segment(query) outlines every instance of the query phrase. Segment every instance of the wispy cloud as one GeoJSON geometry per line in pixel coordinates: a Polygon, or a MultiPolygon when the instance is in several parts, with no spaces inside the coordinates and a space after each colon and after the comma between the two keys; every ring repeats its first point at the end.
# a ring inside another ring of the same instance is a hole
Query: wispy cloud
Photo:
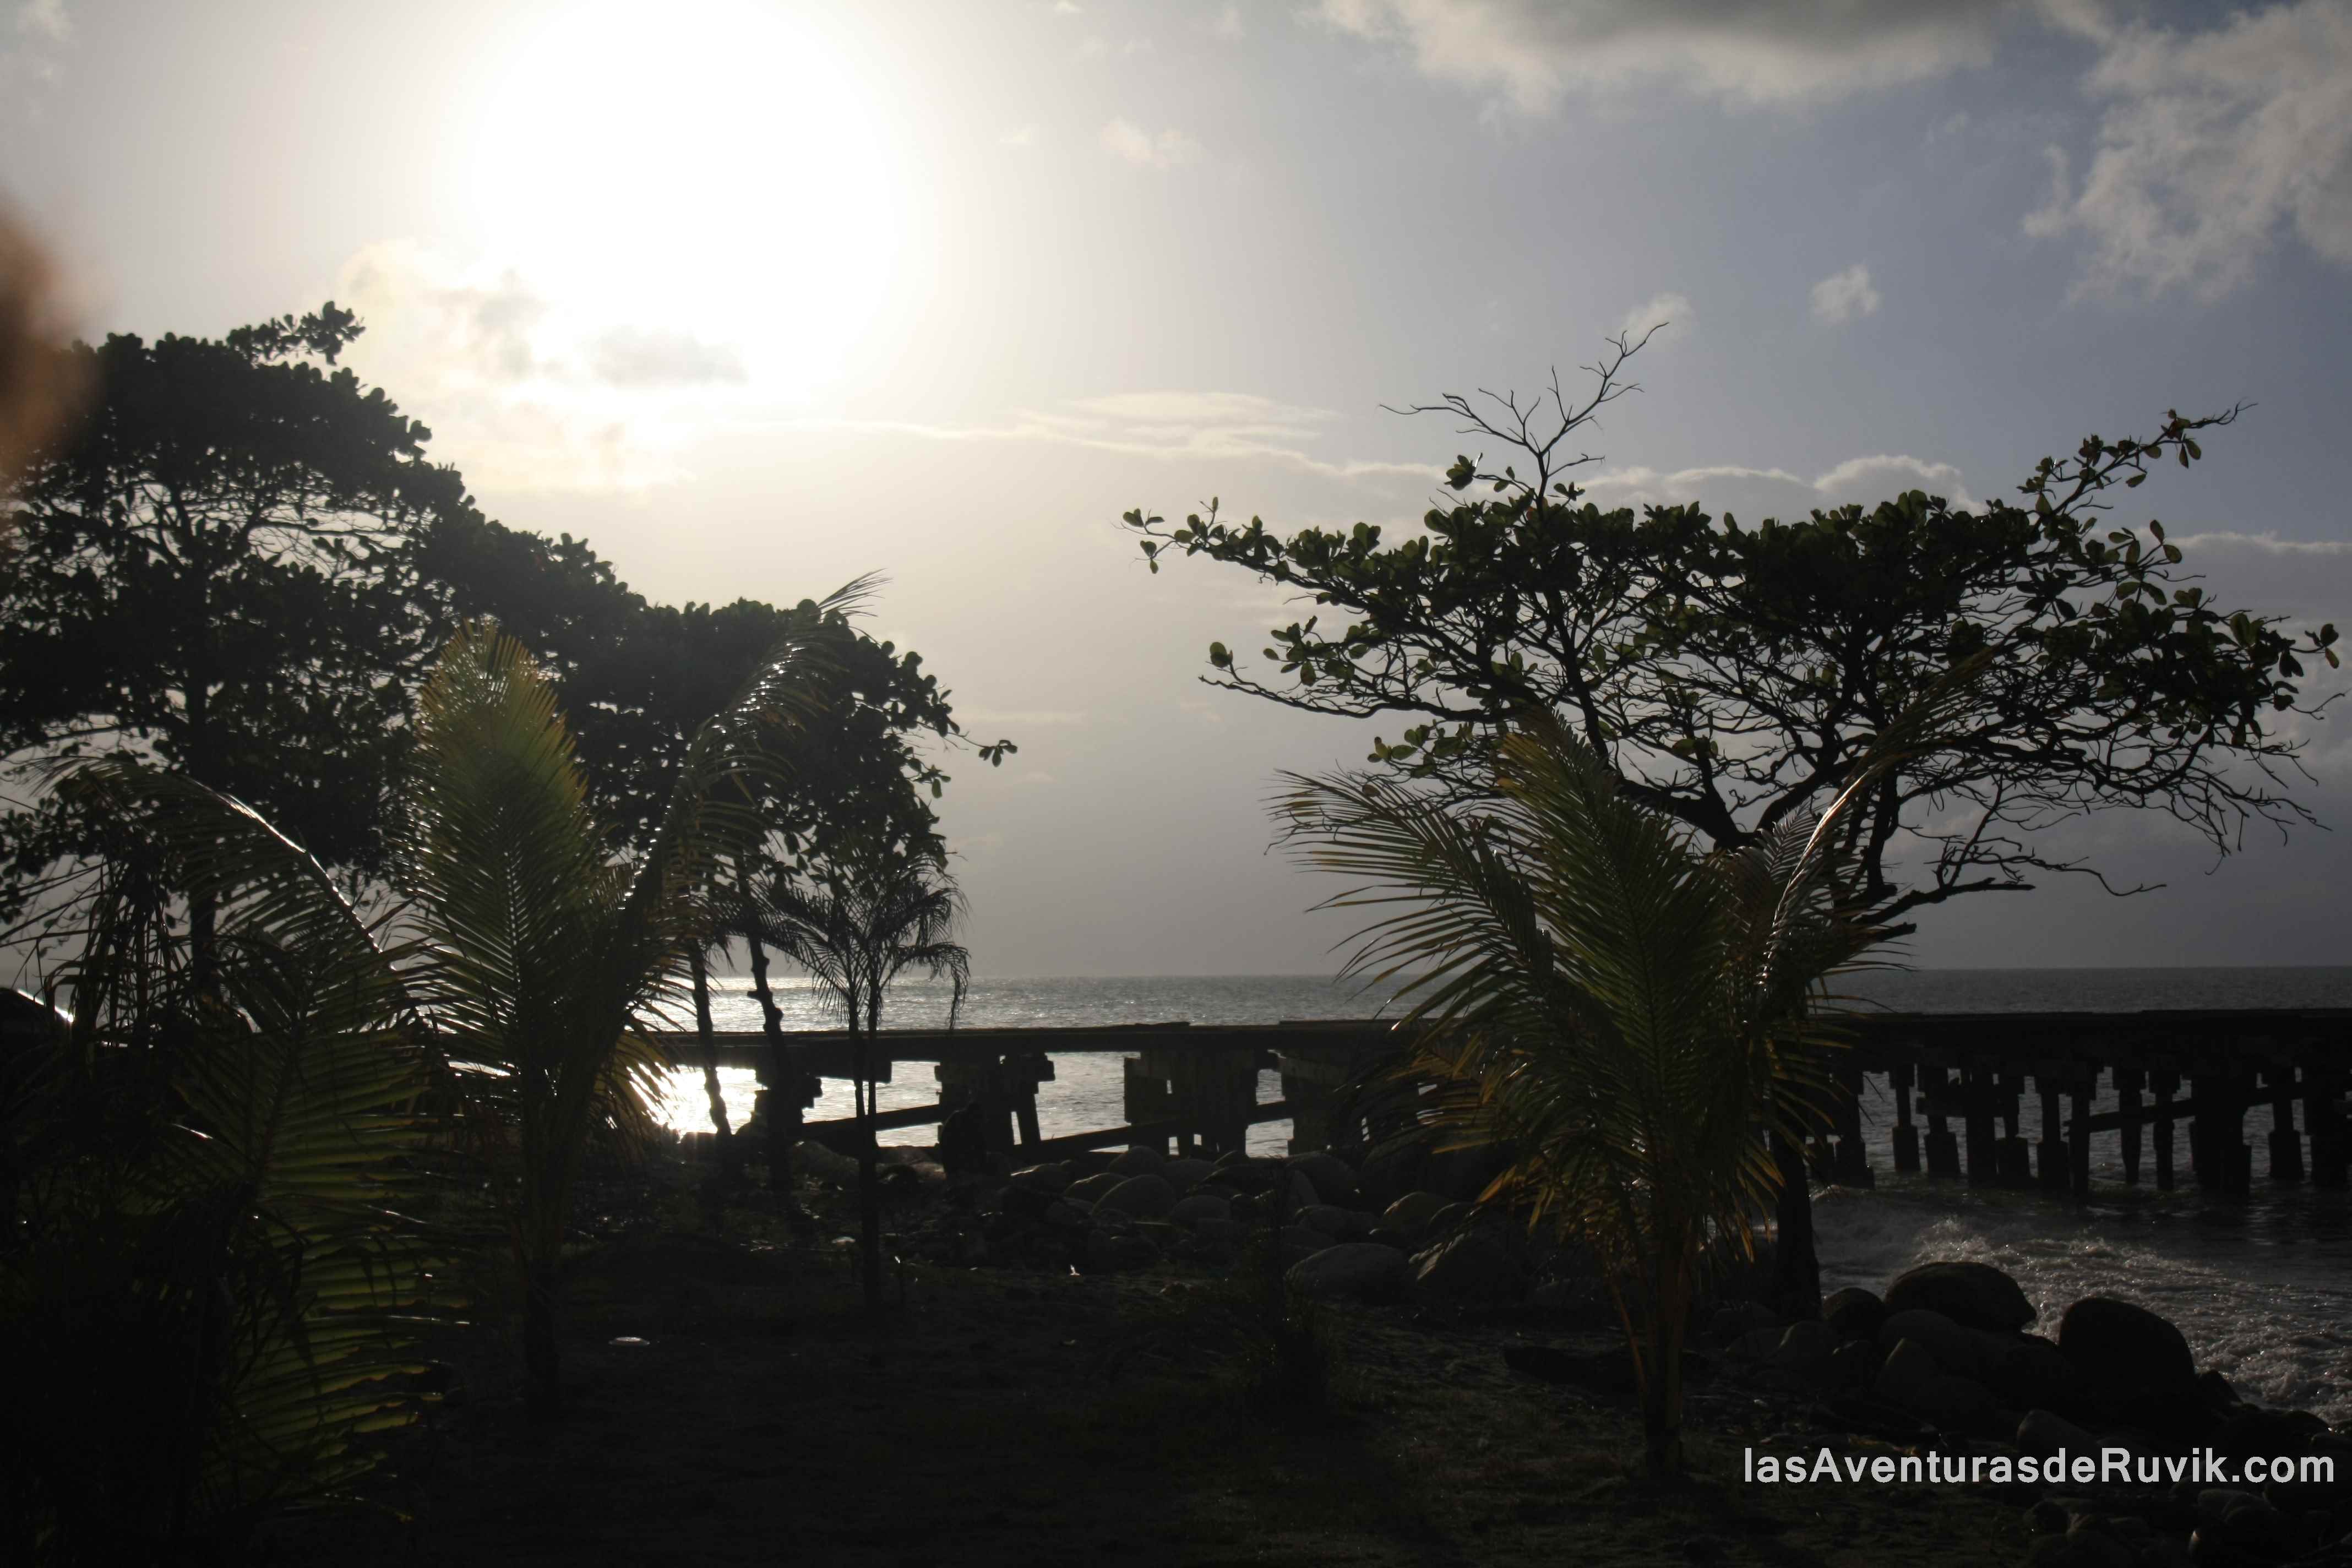
{"type": "Polygon", "coordinates": [[[1524,113],[1547,114],[1570,95],[1639,92],[1664,84],[1728,101],[1754,104],[1825,99],[1934,78],[1991,61],[2002,25],[2019,8],[2010,0],[1899,0],[1879,5],[1824,6],[1812,0],[1755,0],[1731,6],[1716,0],[1587,0],[1572,6],[1542,0],[1321,0],[1318,14],[1334,30],[1401,51],[1427,77],[1492,93],[1524,113]]]}
{"type": "Polygon", "coordinates": [[[457,463],[477,486],[545,490],[625,489],[678,477],[675,454],[683,448],[690,418],[671,405],[745,380],[745,369],[732,349],[672,328],[589,318],[562,310],[518,270],[488,263],[465,263],[416,243],[373,244],[353,256],[339,272],[333,296],[356,310],[366,331],[347,357],[363,379],[386,387],[440,432],[436,458],[457,463]]]}
{"type": "Polygon", "coordinates": [[[2352,265],[2352,9],[2336,0],[2303,0],[2231,15],[2207,31],[2185,32],[2138,24],[2111,26],[2093,9],[2074,16],[2072,29],[2098,43],[2100,56],[2084,83],[2087,95],[2105,104],[2095,147],[2077,185],[2072,156],[2060,145],[2048,149],[2053,180],[2049,200],[2023,221],[2027,234],[2045,237],[2080,236],[2090,247],[2076,294],[2157,296],[2178,288],[2214,300],[2243,285],[2282,231],[2291,231],[2322,258],[2352,265]]]}
{"type": "Polygon", "coordinates": [[[1873,315],[1883,302],[1866,265],[1859,263],[1814,283],[1810,290],[1811,312],[1816,321],[1832,325],[1841,324],[1856,318],[1873,315]]]}
{"type": "Polygon", "coordinates": [[[1183,132],[1169,127],[1152,134],[1126,118],[1114,118],[1103,127],[1098,138],[1103,150],[1114,156],[1138,166],[1163,170],[1195,162],[1203,153],[1200,143],[1183,132]]]}
{"type": "Polygon", "coordinates": [[[2184,548],[2247,548],[2273,555],[2352,556],[2352,540],[2305,541],[2280,539],[2273,530],[2252,533],[2231,531],[2208,531],[2191,534],[2175,536],[2171,542],[2184,548]]]}
{"type": "Polygon", "coordinates": [[[15,32],[21,37],[54,44],[64,44],[73,33],[73,21],[63,0],[24,0],[16,6],[14,20],[15,32]]]}
{"type": "Polygon", "coordinates": [[[1729,465],[1710,465],[1667,471],[1640,466],[1600,472],[1578,479],[1594,503],[1607,506],[1700,502],[1714,510],[1767,513],[1860,502],[1868,505],[1916,488],[1941,495],[1961,508],[1975,505],[1956,466],[1898,454],[1879,454],[1845,459],[1809,479],[1786,469],[1729,465]]]}
{"type": "Polygon", "coordinates": [[[1308,450],[1333,416],[1328,410],[1307,408],[1243,393],[1158,390],[1066,401],[1048,410],[1021,410],[1001,424],[963,426],[898,421],[811,419],[795,422],[795,427],[863,430],[944,441],[1056,444],[1160,460],[1269,461],[1324,478],[1348,479],[1405,478],[1430,483],[1442,479],[1442,467],[1424,463],[1325,458],[1308,450]]]}
{"type": "Polygon", "coordinates": [[[0,93],[25,95],[24,110],[37,119],[42,106],[30,91],[55,84],[62,71],[64,52],[73,40],[74,19],[64,0],[20,0],[7,9],[9,24],[0,34],[0,93]]]}
{"type": "Polygon", "coordinates": [[[1688,298],[1680,292],[1662,292],[1627,312],[1620,325],[1620,335],[1637,341],[1654,328],[1664,327],[1654,342],[1653,347],[1675,344],[1688,340],[1696,329],[1697,315],[1688,298]]]}
{"type": "Polygon", "coordinates": [[[683,331],[616,325],[598,334],[587,344],[587,366],[593,378],[616,387],[635,389],[742,383],[746,378],[741,358],[731,346],[707,342],[683,331]]]}

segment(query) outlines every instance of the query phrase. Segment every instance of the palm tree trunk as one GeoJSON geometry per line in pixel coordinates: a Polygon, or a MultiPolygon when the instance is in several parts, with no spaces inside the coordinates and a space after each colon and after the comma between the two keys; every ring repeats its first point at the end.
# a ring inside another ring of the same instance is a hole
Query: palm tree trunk
{"type": "Polygon", "coordinates": [[[1801,1146],[1776,1132],[1771,1137],[1772,1152],[1781,1185],[1776,1201],[1776,1234],[1772,1255],[1771,1307],[1786,1317],[1801,1318],[1818,1317],[1822,1303],[1819,1261],[1815,1243],[1810,1196],[1810,1174],[1801,1146]]]}
{"type": "Polygon", "coordinates": [[[797,1082],[787,1058],[780,1008],[773,998],[764,945],[755,936],[748,938],[755,995],[761,1008],[763,1032],[769,1053],[768,1101],[765,1133],[769,1192],[788,1196],[793,1185],[792,1151],[800,1120],[800,1100],[797,1082]]]}
{"type": "Polygon", "coordinates": [[[732,1142],[732,1131],[719,1076],[719,1058],[709,997],[707,955],[698,944],[690,954],[690,961],[698,1037],[701,1052],[705,1089],[722,1174],[730,1188],[740,1180],[740,1154],[732,1142]]]}
{"type": "Polygon", "coordinates": [[[854,1003],[848,1013],[853,1046],[853,1068],[858,1154],[862,1266],[865,1299],[869,1314],[879,1315],[883,1306],[882,1244],[876,1137],[873,1122],[873,1096],[868,1049],[871,1030],[861,1029],[854,1003]]]}
{"type": "Polygon", "coordinates": [[[1691,1274],[1686,1258],[1664,1260],[1649,1322],[1650,1356],[1643,1388],[1646,1470],[1654,1478],[1679,1474],[1685,1465],[1681,1429],[1683,1408],[1683,1348],[1688,1322],[1691,1274]]]}
{"type": "Polygon", "coordinates": [[[530,1258],[525,1264],[524,1346],[526,1372],[526,1412],[531,1419],[548,1419],[560,1411],[560,1361],[556,1316],[557,1261],[553,1258],[530,1258]]]}

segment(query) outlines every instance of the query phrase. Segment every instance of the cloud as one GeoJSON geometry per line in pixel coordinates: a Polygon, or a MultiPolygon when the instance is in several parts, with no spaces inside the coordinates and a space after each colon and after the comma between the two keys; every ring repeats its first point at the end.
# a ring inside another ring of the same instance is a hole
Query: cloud
{"type": "Polygon", "coordinates": [[[1701,502],[1714,511],[1769,515],[1855,503],[1872,505],[1914,488],[1943,496],[1958,508],[1975,506],[1957,467],[1893,453],[1849,458],[1808,479],[1784,469],[1717,464],[1664,472],[1643,466],[1602,471],[1578,480],[1594,504],[1607,507],[1701,502]]]}
{"type": "Polygon", "coordinates": [[[72,19],[62,0],[24,0],[15,7],[14,30],[21,37],[53,45],[61,45],[68,41],[73,32],[72,19]]]}
{"type": "Polygon", "coordinates": [[[1666,329],[1655,341],[1655,347],[1686,341],[1696,327],[1696,314],[1687,296],[1677,292],[1662,292],[1627,313],[1619,328],[1620,336],[1637,342],[1653,329],[1664,323],[1666,329]]]}
{"type": "Polygon", "coordinates": [[[1203,151],[1193,138],[1171,127],[1152,134],[1125,118],[1115,118],[1103,126],[1099,139],[1104,151],[1138,166],[1164,169],[1195,162],[1203,151]]]}
{"type": "Polygon", "coordinates": [[[417,332],[435,340],[455,374],[499,385],[530,379],[541,367],[533,335],[549,310],[546,301],[511,268],[487,276],[465,274],[442,258],[402,241],[367,247],[345,264],[340,288],[362,313],[362,323],[385,334],[417,332]]]}
{"type": "Polygon", "coordinates": [[[2088,96],[2105,103],[2095,146],[2077,188],[2066,150],[2051,147],[2053,186],[2048,202],[2023,220],[2026,233],[2041,237],[2082,237],[2090,247],[2076,294],[2158,296],[2178,288],[2213,300],[2242,286],[2283,230],[2290,229],[2320,258],[2352,265],[2352,10],[2336,0],[2302,0],[2232,16],[2210,30],[2189,34],[2139,24],[2110,27],[2093,11],[2075,16],[2071,28],[2099,44],[2098,58],[2083,84],[2088,96]]]}
{"type": "Polygon", "coordinates": [[[1325,478],[1349,479],[1402,478],[1433,483],[1444,477],[1440,465],[1371,460],[1332,460],[1307,451],[1333,416],[1329,411],[1302,407],[1248,394],[1192,391],[1157,391],[1122,394],[1066,401],[1048,410],[1021,410],[1002,425],[949,426],[895,421],[814,419],[797,422],[797,427],[860,430],[944,441],[1059,444],[1140,458],[1230,462],[1269,461],[1325,478]]]}
{"type": "Polygon", "coordinates": [[[2231,547],[2250,549],[2276,556],[2352,556],[2352,541],[2299,541],[2280,539],[2273,530],[2250,533],[2233,531],[2208,531],[2191,534],[2173,536],[2172,542],[2184,549],[2231,547]]]}
{"type": "Polygon", "coordinates": [[[650,388],[743,382],[746,374],[739,353],[728,345],[707,343],[685,332],[618,326],[598,334],[587,346],[589,371],[594,379],[620,388],[650,388]]]}
{"type": "Polygon", "coordinates": [[[1217,37],[1228,39],[1238,39],[1244,36],[1244,29],[1240,6],[1236,4],[1228,4],[1223,7],[1212,24],[1211,31],[1217,37]]]}
{"type": "Polygon", "coordinates": [[[649,392],[743,379],[729,351],[702,344],[686,334],[568,315],[518,270],[486,263],[468,264],[412,241],[367,246],[341,268],[332,294],[357,312],[366,331],[345,358],[364,380],[385,388],[408,411],[436,428],[435,458],[456,463],[477,488],[547,490],[626,489],[678,477],[675,457],[688,439],[688,417],[646,396],[649,392]]]}
{"type": "Polygon", "coordinates": [[[999,144],[1009,148],[1026,149],[1038,145],[1041,134],[1040,128],[1034,124],[1025,124],[1006,131],[998,137],[999,144]]]}
{"type": "Polygon", "coordinates": [[[40,119],[46,94],[38,91],[55,84],[62,73],[62,52],[70,45],[75,29],[73,18],[63,0],[20,0],[8,7],[8,26],[0,32],[0,94],[22,97],[21,108],[32,118],[40,119]]]}
{"type": "Polygon", "coordinates": [[[2018,0],[1884,0],[1868,5],[1822,5],[1815,0],[1756,0],[1732,6],[1717,0],[1591,0],[1570,6],[1552,0],[1320,0],[1318,15],[1332,29],[1403,52],[1424,76],[1498,95],[1523,113],[1546,113],[1572,93],[1634,93],[1661,83],[1744,105],[1823,99],[1918,81],[1990,63],[2003,22],[2021,9],[2018,0]]]}
{"type": "Polygon", "coordinates": [[[1811,309],[1814,320],[1833,326],[1877,312],[1882,298],[1873,283],[1867,265],[1859,263],[1814,284],[1810,290],[1811,309]]]}

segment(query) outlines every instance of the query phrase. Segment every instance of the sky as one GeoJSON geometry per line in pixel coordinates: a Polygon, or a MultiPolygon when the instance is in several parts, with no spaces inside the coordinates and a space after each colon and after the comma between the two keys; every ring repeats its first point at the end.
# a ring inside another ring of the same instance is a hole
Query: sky
{"type": "MultiPolygon", "coordinates": [[[[2352,528],[2339,479],[2352,393],[2352,3],[2159,5],[2116,0],[671,0],[624,3],[0,0],[0,189],[68,263],[79,331],[204,333],[337,300],[367,326],[347,362],[426,424],[488,513],[512,526],[582,536],[658,601],[800,600],[876,569],[889,576],[869,629],[924,653],[975,737],[1019,743],[1001,770],[956,755],[943,815],[983,975],[1329,973],[1350,923],[1308,908],[1332,890],[1269,848],[1265,804],[1279,772],[1356,765],[1377,728],[1302,715],[1200,683],[1212,638],[1246,649],[1299,613],[1246,578],[1197,561],[1150,575],[1119,515],[1223,506],[1276,527],[1416,524],[1463,440],[1445,420],[1385,412],[1454,392],[1579,386],[1610,335],[1664,322],[1591,439],[1583,481],[1601,505],[1694,500],[1748,520],[1922,489],[1972,502],[2010,493],[2041,456],[2251,402],[2189,474],[2168,468],[2134,494],[2231,606],[2352,626],[2352,528]]],[[[2119,901],[2076,879],[1931,910],[1908,955],[1923,966],[2352,963],[2352,715],[2312,724],[2302,798],[2335,831],[2252,832],[2228,859],[2161,816],[2110,815],[2046,838],[2154,891],[2119,901]]]]}

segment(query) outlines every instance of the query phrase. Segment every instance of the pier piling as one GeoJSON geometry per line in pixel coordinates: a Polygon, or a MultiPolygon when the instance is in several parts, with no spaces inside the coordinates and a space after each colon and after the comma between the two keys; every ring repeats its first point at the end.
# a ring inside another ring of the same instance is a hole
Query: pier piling
{"type": "Polygon", "coordinates": [[[2300,1136],[2295,1126],[2294,1112],[2296,1072],[2292,1064],[2269,1068],[2263,1075],[2272,1090],[2274,1126],[2267,1140],[2271,1178],[2277,1182],[2301,1182],[2305,1175],[2300,1136]]]}
{"type": "Polygon", "coordinates": [[[1917,1174],[1921,1169],[1918,1131],[1913,1123],[1912,1098],[1916,1073],[1908,1063],[1895,1063],[1889,1069],[1890,1089],[1895,1110],[1896,1122],[1890,1138],[1895,1172],[1902,1174],[1917,1174]]]}

